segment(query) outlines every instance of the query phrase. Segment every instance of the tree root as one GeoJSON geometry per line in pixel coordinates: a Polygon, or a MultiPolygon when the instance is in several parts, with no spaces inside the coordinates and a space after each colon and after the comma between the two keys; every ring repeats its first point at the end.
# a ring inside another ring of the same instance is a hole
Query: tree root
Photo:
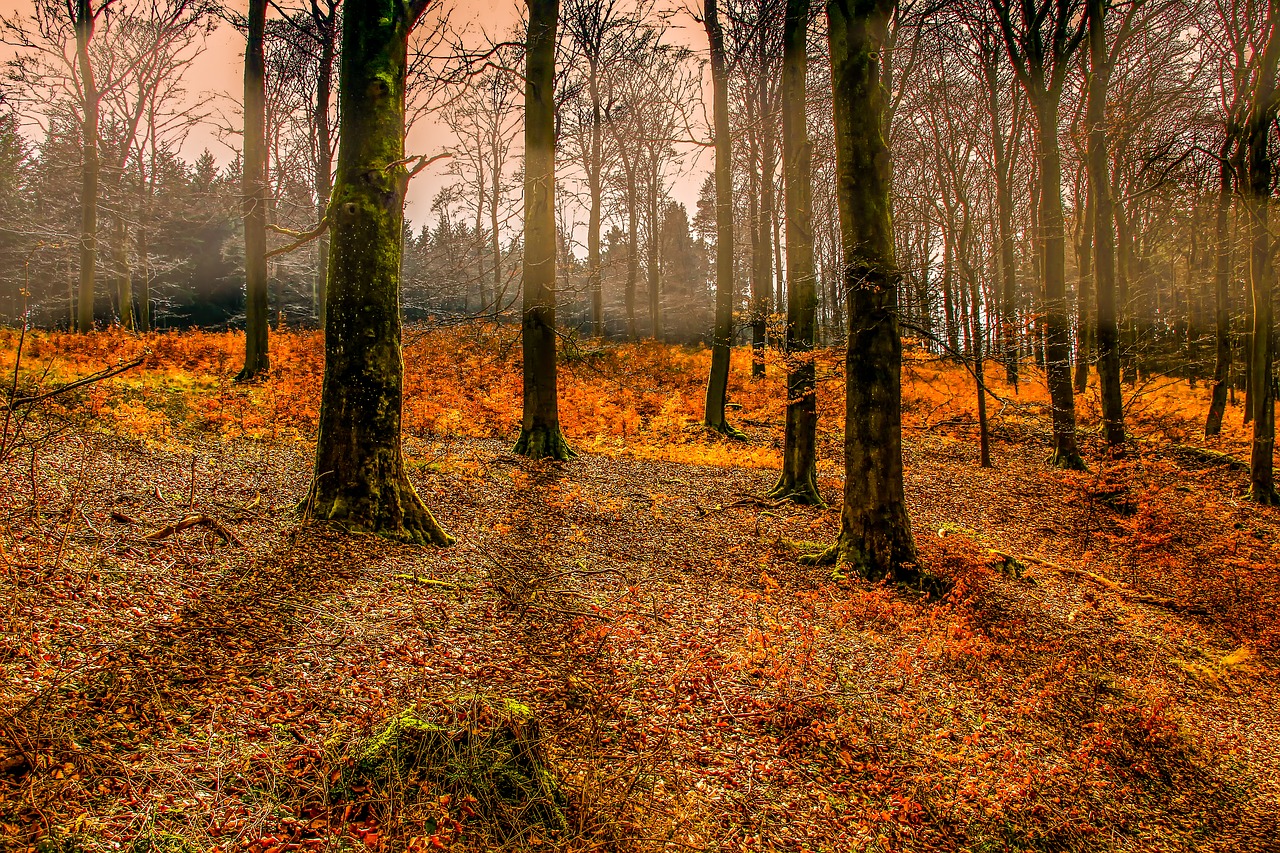
{"type": "Polygon", "coordinates": [[[1046,462],[1051,467],[1064,470],[1087,471],[1087,467],[1079,453],[1074,451],[1065,453],[1059,449],[1056,448],[1046,462]]]}
{"type": "Polygon", "coordinates": [[[777,483],[767,496],[771,500],[820,507],[826,506],[818,491],[814,477],[811,475],[798,482],[784,472],[777,483]]]}
{"type": "Polygon", "coordinates": [[[358,500],[350,500],[342,494],[324,487],[320,481],[313,483],[307,497],[298,508],[305,520],[332,522],[350,532],[376,534],[393,540],[412,544],[450,547],[457,540],[444,531],[423,502],[406,477],[403,481],[380,485],[371,495],[366,489],[358,500]]]}
{"type": "Polygon", "coordinates": [[[1246,498],[1247,500],[1263,506],[1280,506],[1280,493],[1273,485],[1261,486],[1255,483],[1250,486],[1246,498]]]}
{"type": "Polygon", "coordinates": [[[532,460],[551,459],[558,461],[567,461],[577,456],[576,452],[568,445],[559,427],[536,426],[530,429],[523,429],[512,451],[515,455],[523,456],[532,460]]]}
{"type": "Polygon", "coordinates": [[[748,441],[747,434],[733,427],[727,419],[717,425],[709,424],[705,424],[706,427],[732,440],[741,441],[748,441]]]}
{"type": "MultiPolygon", "coordinates": [[[[933,600],[940,600],[950,589],[950,584],[944,579],[923,571],[919,565],[914,563],[899,563],[894,567],[891,580],[899,586],[926,594],[933,600]]],[[[843,569],[853,567],[853,563],[849,561],[847,551],[842,541],[838,540],[835,544],[819,552],[799,556],[800,565],[821,566],[833,566],[831,577],[834,582],[847,579],[848,575],[843,569]]],[[[874,583],[883,580],[883,576],[875,577],[864,567],[857,567],[856,574],[864,580],[874,583]]]]}

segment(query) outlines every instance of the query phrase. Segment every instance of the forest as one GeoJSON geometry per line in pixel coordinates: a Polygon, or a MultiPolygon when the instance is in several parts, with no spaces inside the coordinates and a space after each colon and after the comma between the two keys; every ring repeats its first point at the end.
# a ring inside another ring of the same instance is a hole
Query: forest
{"type": "Polygon", "coordinates": [[[1280,851],[1280,495],[1274,480],[1276,260],[1280,243],[1280,0],[8,0],[0,4],[0,853],[286,853],[290,851],[1280,851]]]}

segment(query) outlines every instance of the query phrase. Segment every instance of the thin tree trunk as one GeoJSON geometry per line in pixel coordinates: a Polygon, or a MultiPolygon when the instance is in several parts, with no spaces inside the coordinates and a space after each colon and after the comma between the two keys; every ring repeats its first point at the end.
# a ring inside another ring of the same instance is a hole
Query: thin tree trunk
{"type": "Polygon", "coordinates": [[[333,250],[330,255],[330,289],[325,332],[325,367],[313,483],[302,508],[305,517],[336,522],[346,529],[374,532],[405,541],[443,546],[452,543],[422,502],[404,470],[401,442],[403,387],[402,329],[399,308],[404,199],[408,178],[404,162],[404,106],[408,37],[416,12],[400,0],[346,0],[340,76],[341,118],[337,172],[333,195],[333,250]]]}
{"type": "Polygon", "coordinates": [[[1087,392],[1089,363],[1092,352],[1091,316],[1090,301],[1093,279],[1092,260],[1095,225],[1095,209],[1090,200],[1086,199],[1081,212],[1083,219],[1082,232],[1076,246],[1078,276],[1076,302],[1077,336],[1073,386],[1077,395],[1087,392]]]}
{"type": "Polygon", "coordinates": [[[1250,371],[1253,394],[1253,428],[1249,496],[1252,500],[1266,504],[1280,503],[1274,480],[1275,402],[1273,304],[1275,281],[1272,240],[1269,228],[1269,215],[1274,167],[1269,150],[1269,136],[1277,105],[1276,74],[1280,59],[1280,0],[1270,0],[1267,24],[1270,31],[1258,73],[1251,112],[1245,134],[1247,145],[1247,190],[1245,208],[1249,218],[1251,247],[1250,276],[1253,306],[1253,323],[1250,371]]]}
{"type": "Polygon", "coordinates": [[[734,273],[732,156],[728,106],[728,80],[722,30],[718,15],[717,0],[704,0],[704,25],[708,35],[713,95],[713,131],[715,150],[716,226],[716,307],[711,362],[704,408],[704,424],[708,427],[736,438],[746,437],[729,424],[726,417],[727,389],[733,331],[734,273]]]}
{"type": "Polygon", "coordinates": [[[1229,217],[1232,188],[1230,154],[1235,138],[1228,132],[1221,148],[1219,160],[1219,191],[1217,203],[1215,230],[1216,251],[1215,290],[1216,358],[1210,409],[1206,421],[1205,436],[1219,435],[1228,397],[1232,356],[1230,340],[1230,294],[1231,236],[1229,232],[1229,217]]]}
{"type": "MultiPolygon", "coordinates": [[[[761,197],[760,208],[760,255],[757,271],[759,279],[759,311],[760,337],[763,344],[767,344],[768,332],[768,318],[772,311],[772,301],[774,294],[774,236],[777,228],[775,205],[774,163],[776,155],[776,142],[774,128],[774,114],[769,97],[769,79],[762,73],[760,80],[761,169],[760,180],[761,197]]],[[[765,364],[762,357],[758,361],[758,376],[763,377],[765,364]]],[[[753,372],[757,368],[753,362],[753,372]]]]}
{"type": "Polygon", "coordinates": [[[602,108],[599,87],[597,62],[592,61],[589,66],[589,92],[592,102],[592,123],[589,158],[591,167],[588,176],[590,196],[590,206],[588,226],[588,286],[591,303],[592,333],[595,337],[604,335],[603,296],[600,241],[601,237],[602,183],[602,108]]]}
{"type": "Polygon", "coordinates": [[[267,202],[266,171],[264,37],[267,0],[249,0],[248,29],[244,75],[244,105],[243,210],[245,237],[246,292],[246,344],[245,363],[236,381],[253,380],[268,370],[268,294],[266,244],[267,202]]]}
{"type": "Polygon", "coordinates": [[[659,220],[659,198],[657,160],[656,155],[651,162],[649,180],[649,195],[647,201],[647,218],[649,222],[649,238],[647,246],[646,272],[652,336],[654,340],[661,341],[665,339],[663,321],[663,304],[661,288],[661,274],[659,256],[659,247],[661,228],[659,220]]]}
{"type": "Polygon", "coordinates": [[[816,313],[816,297],[812,215],[812,154],[807,132],[807,40],[809,0],[787,0],[784,21],[782,113],[782,137],[785,204],[787,296],[786,359],[788,368],[787,399],[782,472],[769,497],[776,499],[785,498],[801,504],[823,505],[816,480],[816,378],[813,354],[816,313]]]}
{"type": "Polygon", "coordinates": [[[999,85],[996,62],[986,63],[986,69],[995,171],[999,264],[1001,275],[1000,323],[1006,379],[1016,390],[1018,381],[1019,337],[1018,333],[1016,261],[1012,222],[1013,216],[1013,201],[1009,159],[1005,142],[999,103],[999,85]]]}
{"type": "MultiPolygon", "coordinates": [[[[312,1],[312,12],[320,30],[321,50],[314,120],[317,134],[317,159],[315,181],[318,222],[326,216],[332,190],[332,144],[329,122],[329,117],[332,95],[332,78],[337,32],[335,7],[331,5],[327,14],[321,13],[317,0],[312,1]]],[[[326,323],[326,306],[328,295],[328,262],[330,237],[327,231],[316,240],[317,264],[315,311],[320,328],[324,330],[326,323]]]]}
{"type": "Polygon", "coordinates": [[[763,122],[760,97],[762,93],[763,79],[754,89],[748,88],[746,96],[746,129],[748,140],[748,225],[751,243],[750,293],[751,373],[752,379],[764,376],[764,349],[766,342],[766,303],[769,286],[764,283],[771,263],[763,249],[762,233],[765,229],[761,214],[761,196],[762,170],[760,166],[759,139],[763,122]]]}
{"type": "Polygon", "coordinates": [[[555,312],[556,306],[556,247],[554,144],[554,59],[559,1],[555,0],[530,0],[528,43],[526,53],[524,223],[522,342],[523,346],[523,413],[521,434],[512,452],[534,459],[551,458],[564,461],[574,455],[562,435],[558,415],[555,312]]]}
{"type": "Polygon", "coordinates": [[[1076,425],[1071,370],[1071,353],[1065,291],[1065,231],[1061,193],[1061,159],[1058,138],[1058,113],[1056,96],[1043,94],[1035,105],[1038,122],[1040,174],[1040,221],[1043,251],[1045,358],[1052,412],[1054,449],[1049,461],[1052,466],[1079,469],[1084,467],[1077,448],[1075,429],[1076,425]]]}
{"type": "Polygon", "coordinates": [[[115,218],[114,264],[121,326],[126,330],[131,331],[135,329],[131,272],[129,260],[129,238],[128,229],[123,216],[117,214],[115,218]]]}
{"type": "Polygon", "coordinates": [[[100,173],[99,145],[99,97],[89,52],[89,45],[95,31],[95,18],[89,0],[76,0],[74,29],[76,38],[76,59],[84,103],[81,143],[82,150],[80,258],[78,304],[76,315],[76,329],[83,334],[92,331],[94,323],[95,274],[97,249],[97,198],[100,173]]]}
{"type": "Polygon", "coordinates": [[[1105,101],[1109,75],[1103,16],[1105,0],[1088,0],[1090,55],[1089,101],[1087,105],[1089,178],[1093,214],[1094,276],[1097,299],[1097,323],[1098,371],[1106,439],[1113,448],[1123,445],[1125,438],[1121,384],[1119,334],[1116,305],[1114,213],[1108,169],[1110,162],[1106,130],[1105,101]]]}

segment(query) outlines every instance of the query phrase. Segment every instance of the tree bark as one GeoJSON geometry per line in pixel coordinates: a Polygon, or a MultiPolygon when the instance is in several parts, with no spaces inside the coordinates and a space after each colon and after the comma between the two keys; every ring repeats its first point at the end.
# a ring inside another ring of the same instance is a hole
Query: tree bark
{"type": "MultiPolygon", "coordinates": [[[[326,218],[332,190],[332,144],[329,121],[332,92],[332,77],[337,35],[336,7],[330,4],[327,13],[321,11],[318,0],[312,0],[312,13],[317,25],[320,37],[320,59],[314,120],[317,134],[317,156],[315,180],[315,189],[317,201],[317,222],[326,218]]],[[[331,236],[326,231],[317,239],[317,269],[315,303],[317,319],[321,329],[325,328],[328,291],[328,260],[331,236]]]]}
{"type": "Polygon", "coordinates": [[[126,330],[131,331],[135,329],[131,272],[129,260],[129,239],[128,228],[122,215],[116,215],[115,220],[114,264],[121,326],[126,330]]]}
{"type": "Polygon", "coordinates": [[[236,381],[248,381],[261,376],[268,368],[268,292],[266,251],[267,207],[265,115],[265,76],[264,39],[267,0],[249,0],[247,41],[244,74],[244,135],[242,199],[245,238],[246,296],[246,340],[245,363],[236,381]]]}
{"type": "Polygon", "coordinates": [[[593,60],[589,66],[588,84],[592,105],[592,122],[589,157],[590,169],[588,176],[590,203],[587,238],[588,246],[588,283],[591,305],[592,333],[596,338],[604,335],[603,291],[600,250],[603,188],[602,173],[602,107],[599,86],[599,70],[597,61],[593,60]]]}
{"type": "Polygon", "coordinates": [[[95,16],[88,0],[76,0],[74,26],[76,41],[76,60],[79,71],[84,110],[82,127],[81,213],[79,286],[75,328],[83,334],[93,331],[97,242],[97,199],[100,174],[99,141],[99,102],[100,98],[89,54],[89,46],[95,30],[95,16]]]}
{"type": "Polygon", "coordinates": [[[807,561],[844,563],[866,579],[918,583],[921,579],[903,488],[901,425],[901,348],[897,312],[897,287],[900,276],[895,263],[889,190],[891,165],[884,124],[886,94],[880,82],[879,58],[892,8],[892,0],[829,0],[827,6],[836,138],[837,186],[845,267],[844,280],[849,320],[846,365],[845,483],[840,537],[833,547],[807,561]]]}
{"type": "Polygon", "coordinates": [[[304,517],[332,521],[352,530],[374,532],[404,541],[445,546],[452,542],[425,507],[405,473],[401,445],[403,365],[399,303],[404,199],[408,178],[404,162],[404,118],[408,36],[416,16],[413,8],[397,0],[346,0],[340,74],[340,144],[332,208],[333,250],[330,255],[330,289],[325,332],[325,367],[313,483],[302,507],[304,517]]]}
{"type": "Polygon", "coordinates": [[[523,409],[522,430],[513,452],[533,459],[550,458],[564,461],[574,455],[562,435],[558,416],[555,313],[556,305],[556,247],[554,143],[554,60],[559,2],[555,0],[530,0],[528,38],[526,51],[524,225],[522,340],[523,346],[523,409]]]}
{"type": "Polygon", "coordinates": [[[1231,149],[1234,143],[1234,136],[1228,128],[1219,156],[1219,190],[1217,202],[1215,229],[1216,254],[1215,263],[1215,300],[1216,358],[1210,409],[1206,421],[1205,436],[1219,435],[1229,392],[1232,356],[1230,341],[1230,294],[1231,236],[1229,232],[1229,218],[1232,190],[1231,149]]]}
{"type": "Polygon", "coordinates": [[[732,157],[728,104],[728,80],[722,30],[718,15],[717,0],[704,0],[704,25],[708,36],[713,95],[713,130],[715,154],[714,176],[716,192],[716,305],[711,362],[704,408],[704,425],[734,438],[746,438],[743,434],[730,425],[726,417],[727,389],[733,331],[734,273],[732,157]]]}
{"type": "Polygon", "coordinates": [[[1114,213],[1111,192],[1110,162],[1106,129],[1105,103],[1110,71],[1105,40],[1104,0],[1088,0],[1090,55],[1087,115],[1089,131],[1087,155],[1093,224],[1094,278],[1097,300],[1097,324],[1098,370],[1106,441],[1113,448],[1122,446],[1125,440],[1118,323],[1116,305],[1114,213]]]}
{"type": "Polygon", "coordinates": [[[1006,381],[1016,389],[1018,381],[1019,342],[1018,337],[1016,259],[1013,232],[1013,200],[1009,157],[1007,153],[1000,111],[997,66],[993,61],[985,64],[993,145],[999,251],[999,267],[1001,274],[1000,323],[1006,381]]]}
{"type": "Polygon", "coordinates": [[[1065,286],[1065,230],[1061,192],[1061,157],[1058,139],[1058,99],[1051,93],[1032,100],[1038,122],[1038,141],[1040,168],[1040,223],[1043,249],[1045,362],[1052,408],[1053,448],[1049,463],[1056,467],[1083,469],[1084,465],[1078,451],[1075,433],[1076,424],[1071,369],[1071,355],[1065,286]]]}
{"type": "Polygon", "coordinates": [[[816,382],[813,352],[817,307],[812,217],[812,154],[807,132],[807,43],[809,0],[788,0],[785,10],[783,44],[782,136],[784,175],[785,235],[787,292],[786,360],[788,365],[787,398],[782,472],[769,497],[822,506],[816,478],[816,382]]]}
{"type": "Polygon", "coordinates": [[[1273,306],[1275,275],[1269,217],[1274,167],[1269,150],[1269,137],[1277,106],[1276,74],[1280,59],[1280,0],[1270,0],[1267,25],[1269,33],[1259,70],[1245,136],[1247,144],[1247,178],[1245,206],[1250,225],[1250,278],[1253,306],[1252,352],[1250,365],[1253,425],[1249,496],[1254,501],[1266,504],[1280,503],[1274,480],[1275,399],[1273,306]]]}

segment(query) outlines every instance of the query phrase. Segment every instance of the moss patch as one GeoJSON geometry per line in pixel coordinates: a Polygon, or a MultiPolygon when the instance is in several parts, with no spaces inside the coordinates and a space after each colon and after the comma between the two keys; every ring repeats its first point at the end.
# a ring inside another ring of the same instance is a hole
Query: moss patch
{"type": "Polygon", "coordinates": [[[390,806],[437,800],[443,795],[473,803],[476,819],[497,836],[506,839],[525,837],[533,829],[551,835],[567,829],[565,812],[567,800],[556,777],[547,762],[536,716],[529,706],[509,698],[475,696],[455,700],[426,712],[410,708],[387,720],[353,745],[338,795],[349,798],[365,794],[390,806]]]}

